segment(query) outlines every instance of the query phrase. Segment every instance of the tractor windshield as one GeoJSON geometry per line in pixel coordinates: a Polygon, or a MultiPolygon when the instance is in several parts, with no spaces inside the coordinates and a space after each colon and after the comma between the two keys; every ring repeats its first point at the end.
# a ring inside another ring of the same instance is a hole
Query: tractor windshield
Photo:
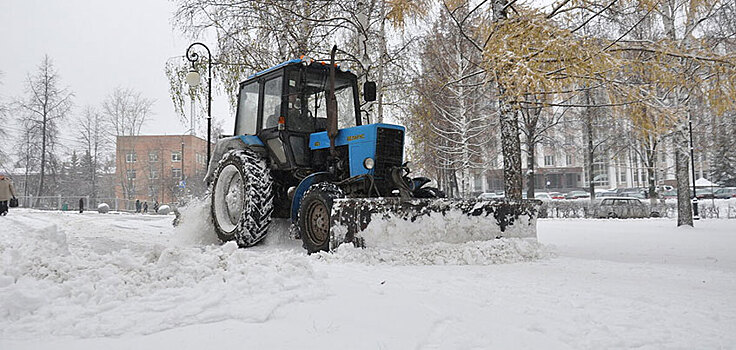
{"type": "MultiPolygon", "coordinates": [[[[307,69],[305,76],[306,80],[302,82],[302,86],[303,100],[305,104],[303,107],[304,112],[310,121],[314,121],[314,126],[308,125],[313,123],[301,123],[297,125],[292,124],[290,128],[302,131],[322,131],[326,129],[326,102],[327,92],[329,89],[329,76],[326,69],[320,67],[317,69],[307,69]]],[[[336,72],[335,87],[335,91],[338,107],[338,128],[341,129],[356,126],[356,93],[355,89],[356,85],[354,78],[351,74],[342,72],[336,72]]]]}

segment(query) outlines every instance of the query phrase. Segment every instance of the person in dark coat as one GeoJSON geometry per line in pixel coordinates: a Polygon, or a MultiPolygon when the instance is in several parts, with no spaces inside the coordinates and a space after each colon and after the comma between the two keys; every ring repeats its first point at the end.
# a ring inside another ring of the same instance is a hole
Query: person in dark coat
{"type": "Polygon", "coordinates": [[[140,200],[136,199],[135,206],[135,213],[140,213],[141,211],[141,204],[140,200]]]}
{"type": "Polygon", "coordinates": [[[143,213],[146,214],[147,214],[148,208],[148,206],[147,201],[143,203],[143,213]]]}
{"type": "Polygon", "coordinates": [[[79,201],[79,213],[83,213],[84,209],[84,198],[80,198],[79,201]]]}

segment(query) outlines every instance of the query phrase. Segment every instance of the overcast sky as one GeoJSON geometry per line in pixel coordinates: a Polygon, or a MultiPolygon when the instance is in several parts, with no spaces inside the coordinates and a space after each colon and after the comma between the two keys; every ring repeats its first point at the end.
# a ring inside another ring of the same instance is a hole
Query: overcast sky
{"type": "MultiPolygon", "coordinates": [[[[141,92],[143,96],[155,99],[154,116],[143,129],[144,134],[170,134],[181,133],[190,127],[183,124],[175,114],[169,94],[168,83],[165,73],[165,64],[167,60],[183,55],[191,41],[172,29],[171,20],[174,5],[168,0],[126,0],[120,1],[86,0],[0,0],[0,98],[6,101],[23,96],[28,73],[34,73],[44,54],[49,55],[61,77],[62,83],[74,92],[75,116],[87,105],[99,106],[106,95],[117,86],[134,89],[141,92]]],[[[214,113],[228,113],[225,96],[215,94],[214,113]]]]}

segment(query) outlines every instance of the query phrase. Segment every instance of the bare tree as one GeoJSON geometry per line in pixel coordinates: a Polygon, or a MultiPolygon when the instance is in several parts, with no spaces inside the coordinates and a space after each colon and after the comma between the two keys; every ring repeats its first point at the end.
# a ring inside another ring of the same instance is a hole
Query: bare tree
{"type": "Polygon", "coordinates": [[[41,197],[45,192],[44,182],[49,161],[52,157],[50,153],[56,144],[58,131],[58,123],[65,118],[71,107],[73,94],[69,89],[60,87],[60,77],[54,67],[51,58],[46,54],[39,66],[36,74],[27,78],[26,91],[27,97],[17,103],[25,113],[20,117],[30,130],[36,129],[38,133],[29,133],[29,136],[36,136],[40,138],[39,142],[41,147],[39,182],[36,194],[41,197]]]}
{"type": "Polygon", "coordinates": [[[140,92],[129,89],[118,87],[111,92],[105,99],[102,104],[102,113],[110,130],[111,136],[116,138],[116,144],[120,141],[119,137],[130,136],[129,140],[123,144],[126,159],[116,159],[117,167],[121,169],[119,182],[122,187],[125,198],[128,198],[134,187],[134,180],[131,176],[135,170],[134,166],[138,156],[134,152],[135,146],[134,137],[139,135],[142,127],[151,115],[151,110],[155,100],[143,97],[140,92]]]}
{"type": "Polygon", "coordinates": [[[152,107],[156,100],[143,97],[140,92],[125,88],[117,87],[106,97],[102,104],[102,112],[111,128],[111,134],[117,136],[135,136],[140,134],[140,129],[151,116],[152,107]]]}
{"type": "Polygon", "coordinates": [[[82,157],[81,164],[86,177],[90,183],[89,195],[96,200],[97,196],[97,182],[98,174],[101,164],[100,160],[109,143],[109,136],[105,129],[105,121],[101,112],[92,106],[87,106],[78,121],[78,127],[79,127],[77,139],[80,144],[84,147],[85,153],[82,157]]]}

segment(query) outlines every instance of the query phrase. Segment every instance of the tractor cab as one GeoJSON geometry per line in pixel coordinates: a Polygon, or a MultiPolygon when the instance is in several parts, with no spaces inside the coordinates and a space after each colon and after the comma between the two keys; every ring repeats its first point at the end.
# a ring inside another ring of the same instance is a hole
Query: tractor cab
{"type": "MultiPolygon", "coordinates": [[[[302,168],[312,168],[314,164],[309,143],[311,134],[327,130],[327,98],[329,87],[329,64],[314,61],[302,58],[288,61],[253,75],[240,84],[239,99],[234,131],[235,135],[256,135],[268,150],[272,170],[287,171],[302,168]]],[[[337,115],[338,129],[345,129],[361,125],[357,84],[357,78],[353,73],[335,68],[335,95],[337,102],[337,115]]]]}

